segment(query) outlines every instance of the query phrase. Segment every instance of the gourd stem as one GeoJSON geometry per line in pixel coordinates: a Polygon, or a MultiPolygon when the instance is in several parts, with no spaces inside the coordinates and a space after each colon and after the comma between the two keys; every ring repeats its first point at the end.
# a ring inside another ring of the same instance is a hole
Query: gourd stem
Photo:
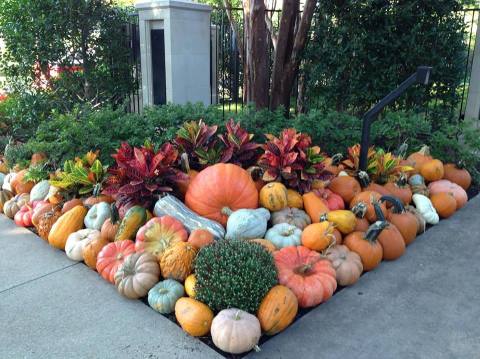
{"type": "Polygon", "coordinates": [[[237,321],[241,319],[240,314],[240,310],[237,310],[235,314],[234,319],[235,320],[237,321]]]}
{"type": "Polygon", "coordinates": [[[256,344],[253,348],[254,351],[256,352],[260,352],[261,350],[261,348],[257,345],[256,344]]]}
{"type": "Polygon", "coordinates": [[[408,181],[407,176],[402,172],[399,177],[399,178],[396,183],[397,186],[401,188],[405,187],[407,185],[408,181]]]}
{"type": "Polygon", "coordinates": [[[423,145],[421,149],[418,152],[423,155],[425,156],[429,156],[430,154],[430,150],[429,146],[425,145],[423,145]]]}
{"type": "Polygon", "coordinates": [[[368,173],[364,171],[359,171],[358,174],[358,179],[362,188],[367,188],[370,183],[370,179],[368,173]]]}
{"type": "Polygon", "coordinates": [[[372,203],[374,207],[375,213],[378,221],[381,221],[386,222],[386,219],[384,214],[380,206],[380,202],[376,201],[373,201],[372,203]]]}
{"type": "Polygon", "coordinates": [[[185,173],[189,173],[190,169],[191,169],[190,166],[188,156],[186,152],[185,152],[183,153],[182,153],[180,157],[181,157],[181,166],[183,169],[185,173]]]}
{"type": "Polygon", "coordinates": [[[310,270],[312,266],[312,264],[306,264],[301,266],[296,269],[296,272],[300,274],[304,274],[310,270]]]}
{"type": "Polygon", "coordinates": [[[221,209],[221,213],[224,215],[229,216],[234,212],[228,207],[224,207],[221,209]]]}
{"type": "Polygon", "coordinates": [[[375,242],[380,234],[387,226],[387,222],[385,221],[378,221],[370,225],[370,226],[364,236],[364,239],[369,241],[371,242],[375,242]]]}
{"type": "Polygon", "coordinates": [[[358,218],[364,218],[366,214],[367,210],[367,207],[365,203],[361,202],[357,203],[351,210],[356,216],[358,218]]]}
{"type": "Polygon", "coordinates": [[[380,198],[381,203],[382,202],[388,202],[392,204],[393,206],[392,212],[398,214],[404,213],[405,211],[405,209],[402,203],[397,197],[388,195],[385,195],[380,198]]]}
{"type": "Polygon", "coordinates": [[[333,167],[339,165],[341,161],[343,158],[343,154],[341,153],[335,153],[331,158],[333,167]]]}
{"type": "Polygon", "coordinates": [[[93,188],[93,193],[92,193],[94,197],[98,197],[100,195],[101,187],[101,183],[96,183],[93,188]]]}
{"type": "Polygon", "coordinates": [[[119,220],[119,213],[117,207],[115,203],[112,203],[111,206],[111,216],[110,218],[111,224],[116,224],[119,220]]]}

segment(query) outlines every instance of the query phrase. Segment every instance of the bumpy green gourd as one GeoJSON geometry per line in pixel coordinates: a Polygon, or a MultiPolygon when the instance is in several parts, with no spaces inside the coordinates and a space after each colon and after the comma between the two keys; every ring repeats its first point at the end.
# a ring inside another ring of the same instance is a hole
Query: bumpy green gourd
{"type": "Polygon", "coordinates": [[[163,314],[168,314],[174,312],[176,301],[184,295],[184,286],[180,283],[175,280],[171,279],[167,279],[158,283],[152,288],[148,291],[148,302],[151,307],[156,311],[163,314]]]}
{"type": "Polygon", "coordinates": [[[216,312],[228,308],[238,308],[252,313],[256,312],[262,300],[272,286],[277,285],[277,274],[274,260],[271,254],[258,244],[246,241],[232,240],[223,240],[202,248],[197,257],[195,266],[196,284],[196,299],[206,304],[216,312]]]}
{"type": "Polygon", "coordinates": [[[267,229],[267,223],[270,218],[270,212],[264,208],[259,208],[257,209],[240,209],[231,213],[228,218],[227,227],[226,239],[248,239],[263,238],[267,229]]]}

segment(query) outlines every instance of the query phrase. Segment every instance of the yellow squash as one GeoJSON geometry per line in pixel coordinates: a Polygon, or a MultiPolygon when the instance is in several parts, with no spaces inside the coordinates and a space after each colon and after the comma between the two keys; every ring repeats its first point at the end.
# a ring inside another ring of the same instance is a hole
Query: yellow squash
{"type": "Polygon", "coordinates": [[[65,248],[65,244],[69,235],[83,228],[84,220],[87,213],[87,209],[84,206],[78,205],[65,213],[61,216],[59,218],[52,227],[48,236],[48,240],[49,244],[56,248],[64,250],[65,248]]]}
{"type": "Polygon", "coordinates": [[[332,222],[339,231],[344,234],[348,234],[354,231],[356,224],[356,217],[354,213],[349,210],[335,210],[324,214],[321,218],[321,221],[327,221],[332,222]]]}

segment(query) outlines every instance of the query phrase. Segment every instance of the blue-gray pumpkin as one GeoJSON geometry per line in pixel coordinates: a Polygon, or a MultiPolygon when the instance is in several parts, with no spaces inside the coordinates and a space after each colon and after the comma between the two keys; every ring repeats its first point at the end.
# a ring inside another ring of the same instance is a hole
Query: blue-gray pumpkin
{"type": "Polygon", "coordinates": [[[287,223],[280,223],[275,225],[267,231],[264,238],[270,241],[278,248],[282,248],[290,246],[296,246],[301,245],[301,238],[302,230],[295,226],[287,223]]]}
{"type": "Polygon", "coordinates": [[[150,289],[148,293],[148,302],[151,307],[156,311],[163,314],[168,314],[173,312],[175,308],[175,305],[178,299],[184,296],[184,286],[176,280],[171,279],[167,279],[160,282],[150,289]]]}
{"type": "Polygon", "coordinates": [[[85,226],[87,228],[93,229],[100,230],[103,224],[107,219],[111,217],[111,210],[110,205],[106,202],[99,202],[91,207],[88,212],[84,220],[85,226]]]}
{"type": "Polygon", "coordinates": [[[267,229],[267,223],[270,218],[270,212],[264,208],[260,208],[256,209],[240,209],[235,211],[230,214],[227,223],[227,227],[226,239],[248,239],[263,238],[267,229]]]}

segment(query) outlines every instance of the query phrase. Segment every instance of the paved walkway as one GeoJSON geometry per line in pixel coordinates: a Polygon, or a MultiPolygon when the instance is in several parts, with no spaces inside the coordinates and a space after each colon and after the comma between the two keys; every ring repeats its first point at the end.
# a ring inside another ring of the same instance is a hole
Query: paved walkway
{"type": "MultiPolygon", "coordinates": [[[[384,263],[376,270],[363,276],[355,286],[343,290],[326,303],[308,313],[285,331],[263,344],[261,352],[249,354],[250,358],[356,358],[436,358],[480,358],[480,196],[450,219],[442,222],[417,239],[402,258],[394,262],[384,263]]],[[[196,358],[220,358],[219,354],[199,341],[184,334],[180,328],[139,301],[128,300],[118,295],[115,289],[82,264],[71,262],[61,251],[55,250],[27,230],[17,227],[7,218],[0,215],[0,358],[196,358]]]]}

